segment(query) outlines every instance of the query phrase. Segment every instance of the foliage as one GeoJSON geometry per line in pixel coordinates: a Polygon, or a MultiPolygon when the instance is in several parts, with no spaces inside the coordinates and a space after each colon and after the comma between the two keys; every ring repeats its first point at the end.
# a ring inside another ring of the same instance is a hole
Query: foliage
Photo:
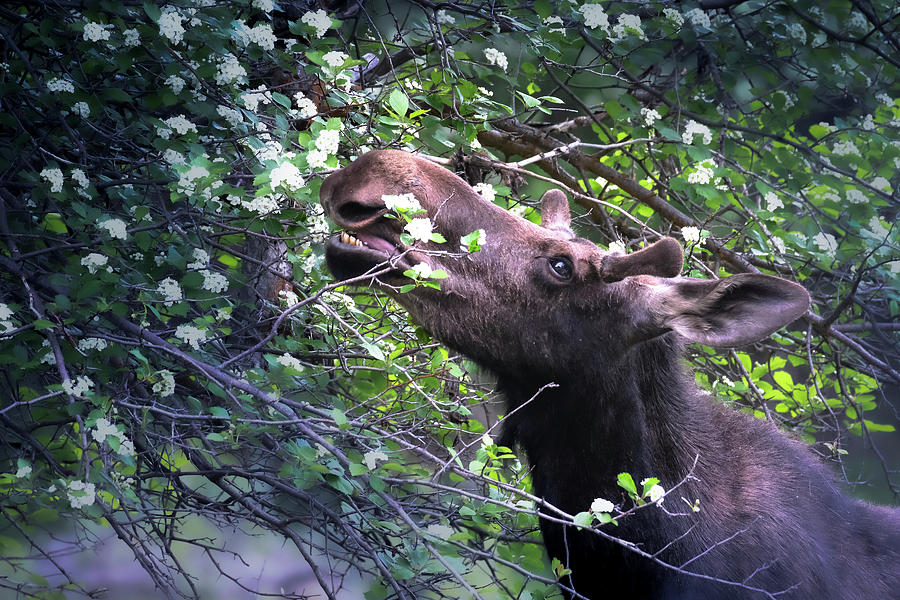
{"type": "MultiPolygon", "coordinates": [[[[355,569],[371,584],[366,597],[552,597],[565,566],[545,561],[536,531],[538,511],[615,536],[615,522],[632,510],[655,510],[659,473],[637,485],[628,473],[618,480],[634,506],[564,515],[528,494],[527,469],[490,438],[491,387],[468,363],[437,345],[383,295],[337,286],[324,269],[322,247],[329,228],[316,201],[322,177],[372,147],[418,150],[458,169],[486,197],[534,220],[533,199],[551,184],[562,188],[583,208],[577,221],[585,237],[626,252],[665,234],[684,239],[689,274],[707,277],[747,271],[773,272],[805,284],[816,303],[804,322],[751,349],[721,354],[701,347],[691,358],[701,384],[758,417],[775,419],[840,461],[848,431],[877,446],[895,427],[872,413],[884,402],[881,383],[899,384],[898,360],[900,104],[897,15],[892,3],[801,2],[601,3],[328,3],[331,13],[299,2],[168,2],[12,3],[0,8],[0,127],[0,265],[0,359],[4,400],[0,407],[1,587],[35,599],[93,593],[62,567],[46,579],[29,555],[57,564],[51,537],[65,521],[111,529],[165,594],[196,598],[198,573],[178,559],[180,546],[200,545],[212,560],[226,552],[225,538],[195,539],[183,534],[188,518],[199,516],[222,528],[249,523],[284,539],[309,561],[327,598],[340,596],[342,574],[355,569]]],[[[444,273],[411,273],[411,285],[439,285],[444,273]]],[[[876,451],[895,495],[890,457],[876,451]]],[[[478,231],[462,242],[478,252],[478,231]]]]}

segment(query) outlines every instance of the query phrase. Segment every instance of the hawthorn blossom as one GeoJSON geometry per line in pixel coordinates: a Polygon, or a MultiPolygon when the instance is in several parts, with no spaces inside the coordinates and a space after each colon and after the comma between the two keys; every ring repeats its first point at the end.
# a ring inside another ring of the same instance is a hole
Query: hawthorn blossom
{"type": "Polygon", "coordinates": [[[41,178],[46,180],[50,185],[50,191],[54,193],[62,192],[64,178],[61,169],[47,167],[42,170],[40,174],[41,178]]]}
{"type": "Polygon", "coordinates": [[[124,45],[127,47],[132,47],[140,45],[140,35],[138,29],[127,29],[123,31],[124,45]]]}
{"type": "Polygon", "coordinates": [[[601,5],[592,3],[581,6],[578,10],[583,14],[585,21],[585,26],[592,30],[598,27],[609,33],[609,18],[601,5]]]}
{"type": "Polygon", "coordinates": [[[96,42],[101,41],[106,41],[110,39],[110,33],[108,29],[111,25],[104,25],[100,23],[92,22],[88,22],[84,25],[83,38],[86,41],[96,42]]]}
{"type": "Polygon", "coordinates": [[[428,264],[424,262],[420,262],[412,267],[411,271],[414,271],[419,278],[426,279],[430,277],[433,272],[432,267],[428,264]]]}
{"type": "Polygon", "coordinates": [[[423,208],[411,192],[398,195],[382,195],[381,199],[387,209],[395,211],[421,212],[423,208]]]}
{"type": "Polygon", "coordinates": [[[689,243],[696,243],[700,241],[701,232],[699,228],[691,226],[683,227],[682,226],[681,231],[682,235],[685,241],[689,243]]]}
{"type": "Polygon", "coordinates": [[[123,220],[115,218],[110,218],[98,224],[98,228],[105,229],[112,238],[125,240],[127,236],[126,224],[123,220]]]}
{"type": "Polygon", "coordinates": [[[183,17],[173,8],[169,7],[160,16],[158,22],[160,34],[165,37],[174,45],[180,44],[183,39],[185,31],[183,24],[183,17]]]}
{"type": "Polygon", "coordinates": [[[161,281],[157,288],[158,292],[163,295],[164,299],[163,303],[167,306],[171,306],[176,302],[180,302],[183,298],[183,293],[181,288],[177,281],[169,277],[167,277],[161,281]]]}
{"type": "Polygon", "coordinates": [[[492,185],[487,183],[479,183],[475,185],[474,184],[473,189],[486,200],[489,202],[494,202],[496,195],[496,191],[492,185]]]}
{"type": "Polygon", "coordinates": [[[62,382],[63,391],[72,396],[77,397],[81,397],[94,386],[94,382],[85,376],[78,376],[75,380],[67,379],[62,382]]]}
{"type": "Polygon", "coordinates": [[[207,330],[199,328],[189,324],[184,324],[176,326],[175,337],[181,340],[185,343],[189,345],[195,350],[199,350],[199,344],[207,340],[207,330]]]}
{"type": "Polygon", "coordinates": [[[316,38],[322,38],[331,25],[331,19],[324,10],[320,9],[314,12],[310,11],[305,13],[301,18],[301,22],[315,28],[316,30],[315,34],[316,38]]]}
{"type": "Polygon", "coordinates": [[[677,27],[681,27],[684,22],[684,16],[678,11],[674,9],[668,8],[663,8],[663,16],[670,21],[677,27]]]}
{"type": "Polygon", "coordinates": [[[689,120],[682,135],[683,144],[684,143],[689,145],[693,143],[695,135],[700,134],[702,137],[704,145],[709,145],[712,140],[712,134],[709,128],[706,126],[693,120],[689,120]]]}
{"type": "Polygon", "coordinates": [[[339,51],[331,51],[323,55],[322,59],[330,66],[336,68],[341,67],[344,63],[349,57],[349,55],[343,52],[339,51]]]}
{"type": "Polygon", "coordinates": [[[590,508],[590,511],[594,513],[609,513],[615,510],[615,505],[611,502],[603,498],[597,498],[592,501],[590,508]]]}
{"type": "Polygon", "coordinates": [[[659,112],[655,109],[645,107],[640,109],[640,113],[642,117],[643,123],[648,127],[653,127],[654,123],[661,118],[659,112]]]}
{"type": "Polygon", "coordinates": [[[276,362],[288,368],[290,368],[301,373],[304,369],[304,367],[300,361],[300,360],[290,354],[286,353],[277,358],[276,362]]]}
{"type": "Polygon", "coordinates": [[[86,267],[89,273],[94,274],[101,268],[106,266],[108,261],[108,257],[104,255],[96,253],[90,253],[81,259],[80,264],[85,267],[86,267]]]}
{"type": "Polygon", "coordinates": [[[499,67],[504,71],[506,71],[508,66],[508,60],[505,53],[494,48],[486,48],[484,52],[485,57],[489,64],[495,65],[499,67]]]}
{"type": "Polygon", "coordinates": [[[684,14],[684,18],[692,24],[692,25],[701,27],[710,28],[711,24],[709,16],[700,8],[694,8],[684,14]]]}
{"type": "Polygon", "coordinates": [[[427,218],[416,218],[413,219],[405,225],[404,230],[410,234],[413,238],[415,240],[426,242],[430,241],[433,233],[433,223],[427,218]]]}
{"type": "Polygon", "coordinates": [[[63,92],[74,93],[75,89],[73,83],[67,79],[55,77],[46,82],[47,89],[52,92],[63,92]]]}

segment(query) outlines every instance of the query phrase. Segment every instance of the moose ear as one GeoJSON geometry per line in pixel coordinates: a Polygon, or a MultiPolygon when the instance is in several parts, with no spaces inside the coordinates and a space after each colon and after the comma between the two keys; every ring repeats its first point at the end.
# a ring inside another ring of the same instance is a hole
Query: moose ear
{"type": "Polygon", "coordinates": [[[643,249],[626,255],[618,254],[611,254],[604,257],[602,264],[602,276],[604,281],[608,283],[619,281],[629,276],[643,274],[669,278],[678,276],[681,271],[683,263],[683,256],[681,246],[675,239],[666,237],[643,249]]]}
{"type": "Polygon", "coordinates": [[[541,199],[541,226],[547,229],[555,229],[569,231],[571,222],[570,211],[567,197],[561,190],[555,189],[551,189],[544,193],[541,199]]]}
{"type": "Polygon", "coordinates": [[[759,274],[740,274],[718,280],[682,279],[663,279],[654,285],[653,310],[661,320],[661,325],[678,333],[690,341],[717,347],[739,347],[759,341],[800,317],[807,311],[810,301],[808,292],[800,285],[775,277],[759,274]]]}

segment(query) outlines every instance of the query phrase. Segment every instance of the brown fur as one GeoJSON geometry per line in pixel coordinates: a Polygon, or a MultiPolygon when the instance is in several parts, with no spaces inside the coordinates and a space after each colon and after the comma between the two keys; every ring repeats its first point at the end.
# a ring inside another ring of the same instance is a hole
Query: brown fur
{"type": "Polygon", "coordinates": [[[375,280],[439,339],[495,372],[511,413],[505,422],[505,442],[521,446],[531,464],[535,494],[571,514],[586,510],[597,496],[629,506],[615,482],[618,471],[628,471],[638,479],[657,475],[667,489],[693,473],[664,503],[671,511],[686,512],[680,497],[700,500],[700,514],[673,517],[652,506],[605,530],[670,564],[708,577],[694,577],[660,565],[586,531],[541,522],[548,552],[572,568],[573,574],[562,582],[588,598],[764,598],[766,593],[782,598],[818,600],[897,597],[900,586],[900,519],[896,510],[866,505],[841,495],[826,468],[804,446],[785,437],[774,426],[723,407],[698,390],[678,358],[686,341],[729,347],[758,341],[806,312],[809,296],[799,285],[764,275],[740,275],[715,281],[676,277],[683,261],[678,243],[667,238],[629,256],[613,255],[572,234],[565,196],[556,190],[545,195],[542,228],[484,201],[465,182],[439,166],[401,151],[373,151],[325,179],[320,200],[333,221],[363,239],[389,240],[393,254],[329,241],[326,260],[338,278],[359,276],[387,260],[397,268],[375,280]],[[399,238],[402,221],[386,218],[382,194],[413,193],[448,243],[401,246],[399,238]],[[404,295],[396,292],[404,268],[423,261],[452,275],[438,291],[420,288],[404,295]],[[483,228],[487,239],[481,251],[470,255],[457,252],[459,237],[483,228]],[[523,406],[545,383],[558,384],[523,406]]]}

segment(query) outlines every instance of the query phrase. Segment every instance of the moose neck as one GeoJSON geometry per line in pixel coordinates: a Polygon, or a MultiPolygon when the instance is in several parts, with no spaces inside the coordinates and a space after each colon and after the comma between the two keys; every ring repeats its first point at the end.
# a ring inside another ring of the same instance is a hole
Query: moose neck
{"type": "Polygon", "coordinates": [[[681,367],[678,344],[673,336],[663,336],[630,349],[614,362],[605,365],[585,364],[578,372],[559,377],[555,387],[543,387],[551,381],[530,380],[521,376],[500,376],[499,384],[507,399],[511,416],[507,419],[504,443],[519,443],[524,450],[533,469],[535,492],[560,508],[577,512],[586,510],[593,498],[602,497],[618,502],[623,491],[616,486],[617,473],[628,471],[637,479],[653,476],[662,478],[667,487],[681,480],[691,469],[697,445],[693,436],[705,434],[702,424],[688,421],[686,415],[691,414],[694,421],[702,410],[688,407],[696,403],[696,389],[681,367]]]}

